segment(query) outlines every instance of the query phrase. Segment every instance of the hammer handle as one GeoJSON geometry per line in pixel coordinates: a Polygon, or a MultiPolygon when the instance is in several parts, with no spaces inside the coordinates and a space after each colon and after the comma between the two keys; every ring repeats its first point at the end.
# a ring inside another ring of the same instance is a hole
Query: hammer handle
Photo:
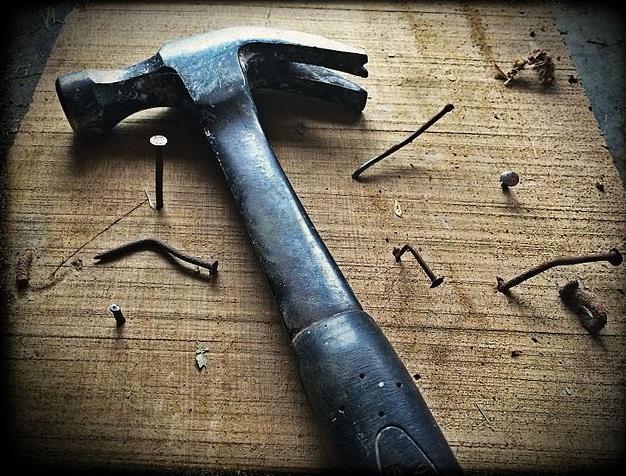
{"type": "Polygon", "coordinates": [[[203,109],[201,113],[202,125],[241,213],[259,260],[268,278],[291,338],[303,387],[318,419],[330,434],[337,454],[350,469],[388,474],[458,474],[460,469],[451,450],[411,377],[389,342],[370,316],[364,312],[306,213],[265,138],[251,97],[244,91],[237,101],[203,109]]]}
{"type": "Polygon", "coordinates": [[[258,258],[269,281],[286,326],[292,336],[314,322],[342,312],[361,309],[360,305],[334,260],[310,220],[269,145],[258,121],[256,109],[249,93],[242,93],[245,97],[232,103],[222,104],[215,108],[204,108],[201,113],[201,122],[215,156],[221,165],[230,189],[242,216],[258,258]]]}

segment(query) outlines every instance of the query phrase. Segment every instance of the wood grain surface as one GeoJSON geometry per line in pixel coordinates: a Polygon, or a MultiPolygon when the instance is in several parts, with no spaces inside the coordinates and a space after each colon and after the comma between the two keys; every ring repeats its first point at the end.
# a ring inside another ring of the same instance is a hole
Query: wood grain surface
{"type": "Polygon", "coordinates": [[[370,78],[360,81],[371,97],[363,115],[356,118],[337,108],[298,98],[267,95],[257,101],[267,136],[311,218],[366,310],[375,317],[411,372],[466,471],[571,470],[614,466],[623,460],[625,417],[626,270],[602,263],[555,269],[515,288],[510,299],[495,291],[496,276],[509,277],[545,259],[621,247],[626,237],[626,197],[580,84],[567,81],[576,73],[548,8],[542,4],[370,3],[145,3],[86,4],[68,16],[7,161],[9,251],[12,265],[29,249],[34,253],[30,287],[21,293],[12,287],[5,330],[9,371],[8,400],[14,420],[13,436],[21,457],[28,461],[88,468],[176,470],[205,468],[323,470],[332,466],[300,385],[280,317],[224,180],[193,117],[163,108],[134,115],[105,137],[80,141],[73,134],[55,95],[54,80],[60,74],[83,68],[114,68],[144,60],[166,40],[234,25],[262,25],[312,32],[366,49],[370,78]],[[218,280],[181,271],[153,252],[143,252],[108,264],[94,265],[92,255],[127,241],[151,235],[194,255],[221,260],[218,280]],[[598,338],[592,338],[560,301],[557,286],[578,275],[606,304],[610,320],[598,338]],[[541,88],[533,72],[526,72],[508,88],[494,78],[494,61],[505,68],[537,47],[546,49],[556,63],[556,83],[541,88]],[[409,134],[449,101],[456,108],[414,143],[366,172],[359,183],[349,177],[356,166],[409,134]],[[153,192],[153,154],[147,139],[154,134],[166,134],[164,211],[156,212],[147,205],[143,187],[153,192]],[[435,290],[413,260],[395,264],[391,249],[408,241],[418,246],[433,269],[447,280],[435,290]],[[498,175],[507,168],[519,172],[522,182],[507,195],[499,188],[498,175]],[[114,301],[123,308],[128,322],[119,331],[107,308],[114,301]],[[197,345],[207,348],[207,368],[198,371],[194,357],[197,345]],[[404,212],[400,218],[393,213],[396,199],[404,212]]]}

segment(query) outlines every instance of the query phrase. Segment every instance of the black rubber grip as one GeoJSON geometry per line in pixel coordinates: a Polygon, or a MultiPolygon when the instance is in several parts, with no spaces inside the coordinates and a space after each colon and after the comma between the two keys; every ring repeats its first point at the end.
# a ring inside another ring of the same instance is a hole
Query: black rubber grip
{"type": "Polygon", "coordinates": [[[297,334],[292,341],[297,357],[297,363],[301,379],[309,401],[320,422],[325,426],[332,439],[332,445],[338,458],[347,468],[361,472],[390,475],[409,474],[461,474],[461,470],[447,442],[408,372],[385,336],[369,315],[362,311],[348,311],[317,322],[297,334]]]}

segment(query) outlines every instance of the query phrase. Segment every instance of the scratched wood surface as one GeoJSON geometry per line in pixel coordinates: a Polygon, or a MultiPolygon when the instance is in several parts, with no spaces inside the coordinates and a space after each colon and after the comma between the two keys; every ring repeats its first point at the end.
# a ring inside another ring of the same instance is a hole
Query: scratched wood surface
{"type": "Polygon", "coordinates": [[[301,389],[279,315],[222,176],[191,116],[162,109],[134,115],[102,139],[78,142],[66,121],[53,89],[56,75],[77,69],[120,67],[149,57],[164,40],[228,26],[247,24],[296,29],[344,41],[368,50],[370,78],[360,81],[371,96],[363,116],[354,118],[338,109],[293,98],[263,97],[258,101],[268,137],[301,200],[358,297],[396,347],[466,470],[562,470],[616,465],[624,456],[626,272],[603,263],[556,269],[521,285],[509,299],[495,291],[496,275],[507,277],[546,258],[621,247],[626,235],[626,197],[580,84],[567,82],[576,72],[547,7],[538,5],[427,3],[237,4],[96,3],[78,9],[66,21],[8,159],[8,250],[13,265],[28,248],[35,252],[30,288],[20,293],[12,287],[5,328],[9,371],[8,401],[16,424],[13,433],[20,454],[30,461],[88,467],[165,470],[203,468],[324,470],[331,464],[301,389]],[[140,236],[161,238],[192,254],[220,259],[219,279],[210,281],[181,271],[150,251],[97,267],[91,259],[98,252],[140,236]],[[607,305],[610,320],[599,338],[591,338],[559,300],[557,286],[578,275],[607,305]],[[556,63],[556,84],[542,88],[529,71],[510,89],[494,78],[493,61],[505,67],[539,47],[547,50],[556,63]],[[404,137],[449,101],[457,108],[413,144],[372,169],[359,183],[349,176],[358,164],[404,137]],[[158,214],[145,203],[144,186],[153,191],[153,158],[147,138],[159,132],[169,137],[165,168],[165,209],[158,214]],[[448,278],[434,290],[413,261],[395,264],[391,250],[406,241],[416,244],[434,269],[448,278]],[[501,191],[497,178],[504,168],[519,171],[523,181],[508,196],[501,191]],[[106,308],[114,301],[122,306],[129,322],[119,331],[106,308]],[[194,358],[197,345],[207,348],[207,367],[199,372],[194,358]],[[396,199],[404,212],[400,218],[393,213],[396,199]],[[70,257],[50,281],[49,274],[70,257]]]}

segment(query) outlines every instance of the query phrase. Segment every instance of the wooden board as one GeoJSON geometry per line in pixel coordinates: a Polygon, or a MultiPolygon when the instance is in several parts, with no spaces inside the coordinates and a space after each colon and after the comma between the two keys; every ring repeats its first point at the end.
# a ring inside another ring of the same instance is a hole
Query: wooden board
{"type": "Polygon", "coordinates": [[[277,309],[220,172],[192,118],[176,111],[154,110],[132,116],[103,139],[80,142],[71,131],[53,90],[56,75],[80,68],[115,68],[147,58],[167,39],[240,24],[265,25],[315,33],[362,47],[370,54],[369,78],[361,81],[371,96],[363,116],[354,120],[338,109],[297,99],[264,98],[258,101],[268,138],[314,223],[364,306],[375,317],[400,354],[466,470],[551,470],[615,465],[623,457],[626,318],[626,272],[603,263],[553,270],[518,287],[510,300],[495,290],[496,275],[508,277],[547,258],[609,249],[623,244],[626,227],[626,197],[580,85],[567,80],[575,72],[548,8],[540,5],[427,3],[340,3],[88,4],[68,17],[7,161],[9,251],[13,265],[28,248],[34,251],[31,288],[21,293],[12,288],[5,331],[8,344],[9,400],[16,425],[13,434],[21,456],[29,461],[124,469],[243,468],[318,470],[329,467],[323,436],[314,424],[300,385],[277,309]],[[210,282],[181,272],[150,251],[97,267],[92,255],[138,236],[159,237],[192,254],[220,259],[219,279],[210,282]],[[591,338],[559,300],[556,287],[577,274],[607,305],[610,320],[599,338],[591,338]],[[531,71],[509,89],[494,77],[493,61],[505,67],[539,47],[546,49],[556,62],[556,84],[541,88],[531,71]],[[373,168],[360,183],[349,176],[357,165],[404,137],[450,101],[457,108],[413,144],[373,168]],[[165,168],[165,209],[158,214],[145,204],[144,185],[153,190],[153,156],[147,139],[158,132],[169,137],[165,168]],[[415,262],[395,263],[390,251],[407,240],[417,245],[433,269],[447,277],[444,285],[433,290],[415,262]],[[500,191],[498,175],[507,168],[520,172],[522,183],[508,195],[500,191]],[[114,301],[122,306],[129,322],[119,331],[106,308],[114,301]],[[199,371],[194,360],[196,345],[207,347],[208,368],[199,371]],[[69,256],[53,283],[47,278],[69,256]],[[393,213],[396,199],[404,211],[400,218],[393,213]]]}

